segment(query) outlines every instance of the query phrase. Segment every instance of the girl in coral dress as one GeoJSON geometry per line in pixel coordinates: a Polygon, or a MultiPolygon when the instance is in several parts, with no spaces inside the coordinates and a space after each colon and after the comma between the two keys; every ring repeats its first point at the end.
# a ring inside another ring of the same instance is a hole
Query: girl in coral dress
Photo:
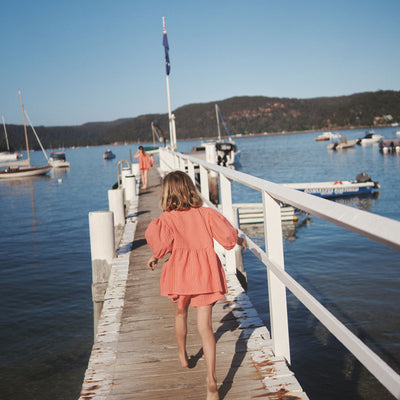
{"type": "Polygon", "coordinates": [[[162,188],[161,207],[163,211],[160,217],[153,220],[148,227],[145,234],[146,239],[153,253],[147,264],[150,269],[154,270],[159,260],[169,254],[170,256],[163,266],[160,283],[161,295],[169,297],[175,303],[175,332],[179,354],[179,361],[183,367],[188,367],[188,359],[186,351],[187,318],[189,305],[197,308],[197,324],[199,333],[201,337],[207,369],[207,400],[218,399],[217,385],[215,367],[216,344],[212,328],[212,308],[216,301],[223,298],[227,290],[225,275],[220,261],[214,250],[213,238],[217,241],[226,249],[232,249],[237,243],[246,249],[247,245],[243,238],[238,237],[238,232],[221,213],[211,208],[202,207],[203,201],[191,179],[185,172],[175,171],[170,173],[164,178],[162,188]]]}
{"type": "Polygon", "coordinates": [[[148,179],[148,172],[152,165],[149,155],[144,150],[143,146],[139,146],[137,152],[134,156],[134,158],[139,158],[139,170],[141,171],[142,185],[142,189],[147,189],[148,179]]]}

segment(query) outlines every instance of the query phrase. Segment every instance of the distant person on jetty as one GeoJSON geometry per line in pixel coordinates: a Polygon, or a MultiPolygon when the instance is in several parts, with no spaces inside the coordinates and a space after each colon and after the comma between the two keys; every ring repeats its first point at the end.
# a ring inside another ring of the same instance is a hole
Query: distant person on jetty
{"type": "Polygon", "coordinates": [[[191,179],[187,174],[181,171],[173,171],[166,175],[162,184],[161,207],[163,213],[149,224],[145,234],[147,242],[153,252],[147,263],[148,267],[153,271],[157,265],[158,260],[170,255],[169,259],[164,263],[161,275],[160,286],[162,296],[166,296],[174,302],[175,312],[175,333],[179,353],[178,358],[182,367],[189,367],[189,361],[186,350],[187,320],[189,305],[197,308],[197,326],[201,338],[207,370],[207,400],[219,400],[215,367],[216,359],[216,345],[212,327],[212,308],[217,301],[223,298],[227,290],[225,275],[220,261],[214,250],[213,239],[217,240],[226,249],[232,249],[237,244],[241,245],[246,251],[247,243],[243,238],[238,237],[238,232],[222,214],[211,208],[203,207],[203,201],[191,179]]]}
{"type": "Polygon", "coordinates": [[[149,170],[152,166],[151,161],[149,156],[145,151],[143,147],[144,146],[140,146],[139,145],[138,150],[134,156],[134,158],[139,158],[139,168],[141,173],[142,185],[142,189],[147,189],[148,181],[148,172],[149,170]]]}

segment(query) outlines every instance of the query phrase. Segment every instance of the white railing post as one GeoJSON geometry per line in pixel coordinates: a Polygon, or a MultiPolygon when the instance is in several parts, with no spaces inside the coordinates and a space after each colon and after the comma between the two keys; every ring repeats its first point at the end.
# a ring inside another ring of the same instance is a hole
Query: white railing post
{"type": "Polygon", "coordinates": [[[195,185],[196,185],[195,176],[195,172],[194,163],[190,162],[192,161],[187,161],[188,169],[188,174],[192,180],[195,185]]]}
{"type": "Polygon", "coordinates": [[[166,165],[165,159],[166,155],[166,153],[164,149],[162,148],[159,149],[159,153],[160,171],[163,173],[167,170],[166,165]]]}
{"type": "Polygon", "coordinates": [[[181,171],[185,172],[185,165],[186,165],[185,161],[182,157],[178,157],[178,167],[181,171]]]}
{"type": "MultiPolygon", "coordinates": [[[[232,225],[235,225],[235,218],[232,203],[231,183],[229,179],[225,177],[222,173],[219,174],[220,180],[221,202],[223,215],[230,221],[232,225]]],[[[235,248],[226,252],[226,264],[227,272],[232,273],[236,273],[236,267],[237,269],[236,260],[235,248]]]]}
{"type": "Polygon", "coordinates": [[[180,170],[180,158],[175,154],[177,153],[173,153],[172,156],[174,161],[174,165],[173,169],[176,170],[180,170]]]}
{"type": "MultiPolygon", "coordinates": [[[[273,349],[275,356],[283,356],[290,365],[290,352],[286,291],[285,285],[276,277],[272,271],[268,267],[268,285],[271,331],[273,349]]],[[[265,191],[263,192],[264,226],[265,248],[268,258],[284,271],[284,259],[282,235],[281,214],[280,204],[265,191]]]]}
{"type": "Polygon", "coordinates": [[[202,196],[207,200],[211,199],[210,198],[209,193],[209,183],[208,172],[206,168],[204,166],[200,165],[200,188],[202,196]]]}

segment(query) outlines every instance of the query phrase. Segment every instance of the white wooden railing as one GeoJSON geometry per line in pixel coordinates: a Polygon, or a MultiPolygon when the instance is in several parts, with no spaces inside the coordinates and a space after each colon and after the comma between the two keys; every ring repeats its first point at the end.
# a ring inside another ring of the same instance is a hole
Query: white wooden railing
{"type": "MultiPolygon", "coordinates": [[[[223,214],[233,223],[235,223],[234,213],[232,205],[231,182],[234,181],[260,192],[263,200],[265,252],[250,239],[246,238],[250,250],[267,266],[271,329],[273,349],[276,356],[283,356],[290,365],[290,352],[286,295],[286,288],[292,292],[314,315],[397,399],[400,399],[400,376],[368,347],[285,271],[280,206],[281,202],[313,215],[399,251],[400,251],[400,222],[356,209],[302,192],[240,172],[203,161],[193,157],[161,149],[160,154],[160,169],[164,172],[179,169],[187,172],[195,181],[195,170],[200,174],[200,189],[203,196],[209,200],[209,177],[215,177],[219,182],[222,210],[223,214]]],[[[235,258],[231,257],[228,264],[236,270],[235,258]]]]}

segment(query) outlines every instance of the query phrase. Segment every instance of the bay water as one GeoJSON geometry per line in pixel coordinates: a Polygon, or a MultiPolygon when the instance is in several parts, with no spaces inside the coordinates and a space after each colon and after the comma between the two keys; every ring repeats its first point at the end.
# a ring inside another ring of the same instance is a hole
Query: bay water
{"type": "MultiPolygon", "coordinates": [[[[0,181],[0,280],[0,399],[78,399],[93,340],[91,288],[91,267],[88,216],[89,212],[108,209],[107,192],[117,180],[117,162],[122,159],[129,159],[129,150],[135,153],[138,145],[108,146],[116,155],[116,159],[105,161],[102,156],[106,146],[66,149],[66,155],[72,166],[65,170],[52,170],[49,176],[5,181],[0,181]]],[[[399,325],[400,253],[312,216],[300,214],[298,224],[284,223],[285,266],[288,272],[374,351],[399,373],[400,369],[400,332],[399,325]]],[[[351,197],[335,200],[357,208],[395,219],[400,221],[400,155],[380,153],[377,146],[359,146],[343,151],[327,151],[325,142],[315,142],[316,132],[306,133],[235,138],[242,155],[237,170],[278,183],[354,179],[359,172],[366,172],[382,186],[375,196],[351,197]]],[[[311,399],[389,399],[393,398],[361,365],[289,292],[288,301],[292,369],[300,383],[311,399]]],[[[248,295],[269,328],[266,268],[247,250],[244,259],[248,280],[248,295]]],[[[233,202],[261,202],[260,194],[233,183],[233,202]]],[[[261,226],[247,227],[249,236],[262,246],[263,240],[261,226]]],[[[178,151],[185,152],[199,144],[199,140],[178,142],[178,151]]],[[[364,130],[340,131],[350,140],[364,136],[364,130]]],[[[31,154],[33,165],[44,165],[46,160],[40,151],[31,154]]],[[[394,137],[394,128],[382,128],[375,131],[387,138],[394,137]]]]}

